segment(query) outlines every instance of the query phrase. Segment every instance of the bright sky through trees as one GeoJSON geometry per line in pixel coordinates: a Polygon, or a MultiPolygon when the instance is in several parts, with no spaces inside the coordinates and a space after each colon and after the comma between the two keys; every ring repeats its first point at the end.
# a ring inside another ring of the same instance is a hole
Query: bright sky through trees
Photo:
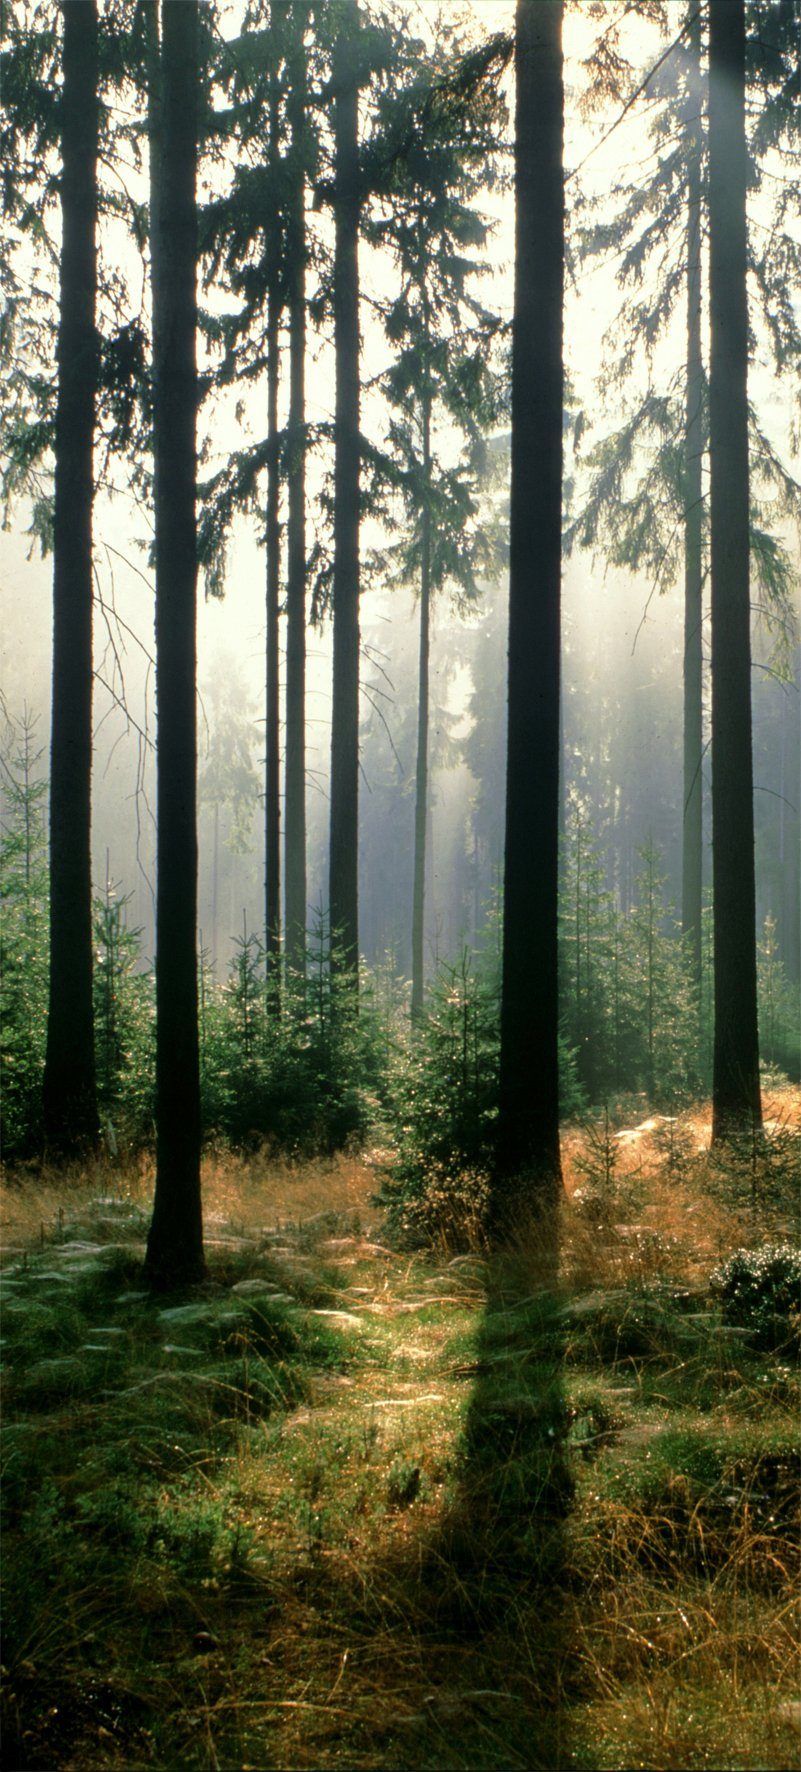
{"type": "MultiPolygon", "coordinates": [[[[129,727],[101,682],[96,693],[97,768],[94,831],[96,876],[103,878],[108,847],[113,872],[137,883],[137,920],[149,925],[149,892],[137,863],[135,827],[139,823],[139,855],[149,873],[149,810],[143,796],[124,836],[113,811],[121,803],[133,807],[137,781],[149,779],[148,742],[152,739],[151,674],[145,648],[152,652],[152,609],[147,547],[152,532],[150,515],[123,491],[112,502],[99,498],[95,524],[98,592],[109,606],[113,602],[138,639],[116,629],[115,640],[125,677],[125,697],[135,723],[129,727]]],[[[647,93],[621,121],[617,102],[589,114],[581,103],[587,80],[584,65],[598,36],[621,10],[610,3],[602,12],[588,4],[568,6],[565,21],[566,89],[566,164],[569,204],[580,186],[590,196],[607,192],[616,179],[648,170],[647,93]]],[[[202,600],[199,606],[199,677],[201,692],[223,674],[239,685],[240,704],[251,703],[259,755],[263,632],[263,556],[250,525],[239,523],[230,547],[225,600],[202,600]]],[[[50,651],[51,570],[24,534],[28,517],[19,509],[12,533],[0,535],[3,611],[2,681],[9,710],[16,713],[24,702],[43,713],[39,732],[44,743],[50,651]]],[[[603,340],[619,302],[613,257],[578,268],[569,258],[566,291],[565,336],[568,382],[575,403],[612,430],[618,415],[599,411],[592,381],[602,362],[603,340]]],[[[625,658],[631,651],[648,588],[634,590],[612,573],[605,578],[603,609],[584,593],[592,575],[588,561],[577,559],[565,563],[565,631],[568,648],[584,647],[581,623],[616,633],[625,658]]],[[[309,722],[310,816],[324,815],[330,704],[330,630],[309,634],[309,722]]],[[[250,390],[237,415],[238,394],[217,398],[203,409],[199,428],[209,454],[201,472],[212,472],[244,436],[261,434],[262,392],[250,390]]],[[[513,200],[508,186],[487,191],[483,206],[494,222],[481,298],[510,318],[513,200]]],[[[371,309],[371,298],[387,291],[388,268],[365,245],[361,246],[363,371],[368,384],[387,366],[387,342],[371,309]]],[[[758,334],[751,381],[767,428],[779,446],[787,450],[792,392],[788,381],[778,388],[767,373],[765,352],[758,334]]],[[[330,339],[310,326],[307,398],[310,423],[330,423],[333,415],[333,357],[330,339]]],[[[665,48],[665,38],[635,9],[626,16],[620,41],[640,79],[665,48]]],[[[475,38],[511,29],[514,9],[508,0],[477,0],[471,5],[444,7],[444,16],[464,18],[475,38]]],[[[369,645],[382,648],[408,606],[375,587],[363,599],[369,645]]],[[[104,223],[107,258],[126,272],[135,306],[142,295],[142,270],[120,222],[104,223]]],[[[458,662],[435,693],[451,712],[464,716],[470,674],[458,662]]],[[[665,650],[677,643],[677,605],[671,596],[652,605],[648,617],[665,650]]],[[[121,694],[103,612],[99,611],[96,651],[99,676],[121,694]]],[[[363,401],[364,429],[379,442],[386,416],[380,394],[367,388],[363,401]]],[[[308,465],[309,527],[312,541],[323,467],[313,456],[308,465]]],[[[432,33],[439,9],[431,0],[418,0],[412,12],[422,35],[432,33]]],[[[664,362],[681,353],[680,319],[658,347],[664,362]]],[[[681,28],[684,0],[668,0],[669,27],[681,28]]],[[[362,538],[366,550],[382,538],[369,520],[362,538]]],[[[223,13],[223,29],[232,28],[242,7],[234,4],[223,13]]],[[[133,195],[144,195],[142,175],[125,174],[133,195]]],[[[318,213],[313,222],[325,234],[329,219],[318,213]]],[[[247,887],[247,899],[256,914],[258,895],[247,887]]],[[[204,755],[204,723],[200,718],[201,763],[204,755]]],[[[42,264],[36,278],[42,284],[49,273],[42,264]]],[[[509,141],[500,160],[510,166],[509,141]]],[[[280,392],[284,418],[287,377],[280,392]]]]}

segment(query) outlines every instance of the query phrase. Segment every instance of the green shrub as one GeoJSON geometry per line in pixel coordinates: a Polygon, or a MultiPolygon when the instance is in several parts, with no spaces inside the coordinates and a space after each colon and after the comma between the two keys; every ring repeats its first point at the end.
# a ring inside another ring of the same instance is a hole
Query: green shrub
{"type": "MultiPolygon", "coordinates": [[[[429,988],[423,1020],[411,1029],[395,1063],[393,1114],[397,1131],[397,1155],[390,1180],[383,1185],[382,1201],[388,1207],[390,1230],[404,1242],[473,1248],[483,1240],[489,1206],[499,1102],[500,993],[496,967],[464,951],[457,967],[442,963],[429,988]]],[[[574,1054],[560,1035],[560,1107],[563,1115],[576,1116],[586,1104],[577,1076],[574,1054]]]]}
{"type": "Polygon", "coordinates": [[[700,1085],[699,1012],[684,943],[666,891],[659,853],[650,840],[639,852],[641,865],[635,884],[634,901],[625,914],[617,906],[606,882],[607,866],[586,811],[574,797],[565,843],[560,901],[560,991],[564,1034],[574,1052],[577,1076],[591,1103],[597,1104],[626,1092],[643,1092],[649,1103],[667,1106],[690,1098],[700,1085]]]}
{"type": "Polygon", "coordinates": [[[204,983],[201,1037],[201,1068],[204,1132],[222,1134],[237,1146],[267,1139],[283,1150],[299,1153],[331,1152],[364,1139],[386,1091],[387,1043],[368,977],[361,979],[358,999],[350,980],[334,962],[326,929],[320,923],[311,941],[306,979],[289,979],[279,1000],[264,982],[264,951],[257,935],[245,935],[240,941],[228,981],[221,991],[204,983]]]}
{"type": "Polygon", "coordinates": [[[424,1018],[410,1033],[408,1045],[397,1066],[394,1109],[398,1135],[398,1153],[391,1177],[384,1189],[391,1230],[403,1240],[417,1244],[443,1240],[454,1246],[470,1246],[481,1237],[487,1207],[498,1106],[499,1031],[497,987],[478,975],[466,950],[458,967],[441,966],[429,989],[424,1018]]]}
{"type": "Polygon", "coordinates": [[[779,1076],[785,1076],[797,1083],[801,1080],[801,1019],[798,984],[788,979],[778,948],[775,919],[769,914],[765,919],[762,938],[757,947],[758,971],[760,1047],[763,1065],[779,1076]]]}
{"type": "Polygon", "coordinates": [[[41,1096],[45,1054],[49,939],[48,885],[44,813],[47,785],[36,773],[43,751],[35,749],[35,723],[25,716],[18,729],[11,724],[0,760],[3,822],[0,869],[0,1063],[2,1067],[2,1145],[7,1162],[30,1156],[42,1141],[41,1096]]]}
{"type": "Polygon", "coordinates": [[[748,1329],[759,1347],[778,1347],[798,1338],[801,1318],[801,1253],[786,1244],[769,1244],[756,1249],[740,1249],[711,1275],[711,1287],[720,1300],[725,1321],[731,1325],[748,1329]]]}
{"type": "Polygon", "coordinates": [[[155,993],[153,972],[141,970],[141,931],[128,928],[127,909],[131,896],[120,896],[117,887],[107,878],[104,896],[95,898],[93,919],[95,956],[94,1001],[98,1104],[104,1134],[113,1156],[121,1144],[136,1148],[151,1141],[154,1133],[155,1097],[155,993]]]}
{"type": "Polygon", "coordinates": [[[390,1229],[401,1243],[414,1247],[432,1245],[449,1249],[473,1249],[482,1245],[485,1239],[490,1199],[490,1178],[487,1171],[468,1168],[455,1169],[439,1162],[432,1162],[407,1178],[403,1187],[390,1188],[388,1195],[390,1229]]]}

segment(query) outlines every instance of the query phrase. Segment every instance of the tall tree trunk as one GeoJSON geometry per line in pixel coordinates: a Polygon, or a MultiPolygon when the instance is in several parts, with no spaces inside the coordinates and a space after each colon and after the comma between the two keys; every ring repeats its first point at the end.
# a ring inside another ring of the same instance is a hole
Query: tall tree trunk
{"type": "Polygon", "coordinates": [[[532,1187],[541,1200],[554,1200],[559,1186],[557,911],[558,883],[560,677],[561,512],[563,384],[562,339],[564,248],[562,0],[517,0],[515,61],[517,86],[515,159],[516,243],[512,388],[512,450],[507,772],[498,1165],[494,1209],[499,1228],[532,1187]]]}
{"type": "MultiPolygon", "coordinates": [[[[788,684],[782,695],[781,730],[781,782],[782,846],[780,856],[782,888],[781,897],[780,952],[789,980],[797,983],[801,977],[801,927],[800,902],[801,846],[799,842],[799,805],[801,801],[801,752],[798,697],[788,684]]],[[[793,677],[796,682],[801,674],[801,650],[796,648],[793,677]]]]}
{"type": "Polygon", "coordinates": [[[702,330],[701,185],[702,122],[701,117],[701,14],[696,10],[691,18],[689,42],[692,64],[688,95],[691,109],[688,171],[687,268],[687,347],[685,408],[684,647],[683,818],[682,873],[682,928],[688,947],[695,986],[700,990],[702,957],[701,938],[703,836],[702,803],[703,699],[702,597],[703,591],[703,508],[702,463],[704,444],[702,330]]]}
{"type": "Polygon", "coordinates": [[[427,387],[423,394],[422,409],[424,504],[422,512],[419,653],[418,713],[415,800],[412,942],[412,981],[411,1018],[418,1022],[423,1012],[426,842],[428,804],[429,677],[430,673],[431,517],[429,497],[431,457],[430,446],[431,403],[427,387]]]}
{"type": "Polygon", "coordinates": [[[357,43],[360,25],[357,0],[342,0],[340,29],[333,56],[335,160],[335,222],[334,323],[336,359],[333,663],[330,830],[330,926],[334,963],[358,982],[358,782],[359,758],[359,296],[358,266],[359,192],[357,43]]]}
{"type": "Polygon", "coordinates": [[[745,132],[745,0],[710,0],[709,193],[711,358],[710,389],[712,677],[712,808],[714,887],[714,979],[713,1142],[761,1123],[757,1013],[749,572],[749,473],[747,395],[748,340],[746,231],[747,155],[745,132]]]}
{"type": "Polygon", "coordinates": [[[42,1116],[48,1146],[66,1155],[92,1143],[98,1137],[94,1038],[91,855],[92,673],[92,569],[93,455],[97,351],[95,325],[98,108],[97,85],[97,14],[95,0],[72,0],[63,6],[63,44],[60,302],[57,354],[58,390],[56,410],[50,838],[51,871],[49,1001],[42,1116]]]}
{"type": "Polygon", "coordinates": [[[266,507],[266,678],[265,841],[265,934],[267,979],[271,987],[270,1004],[276,1012],[279,1007],[280,927],[280,735],[279,670],[280,536],[279,506],[280,490],[278,417],[279,365],[279,318],[277,282],[274,278],[268,302],[267,337],[268,421],[267,498],[266,507]]]}
{"type": "Polygon", "coordinates": [[[151,119],[151,266],[153,313],[153,362],[157,732],[156,1091],[157,1166],[154,1207],[147,1245],[146,1271],[153,1285],[165,1287],[199,1279],[204,1273],[200,1179],[200,1104],[197,980],[196,687],[196,279],[197,245],[196,180],[198,123],[199,25],[197,0],[161,0],[161,54],[152,56],[151,119]]]}
{"type": "MultiPolygon", "coordinates": [[[[268,230],[273,234],[267,249],[271,257],[266,330],[267,377],[267,488],[265,520],[266,557],[265,788],[264,856],[265,878],[265,958],[270,1012],[280,1012],[280,673],[279,634],[280,583],[280,451],[278,420],[280,364],[279,341],[281,268],[278,259],[278,209],[267,216],[268,230]]],[[[279,109],[277,70],[272,82],[269,103],[269,167],[272,178],[277,175],[279,150],[279,109]]],[[[277,65],[283,49],[283,5],[270,6],[270,25],[277,65]]]]}
{"type": "Polygon", "coordinates": [[[213,819],[213,858],[212,891],[212,967],[216,978],[218,954],[218,920],[219,916],[218,905],[219,864],[219,801],[215,801],[213,819]]]}
{"type": "Polygon", "coordinates": [[[288,219],[288,257],[289,365],[287,560],[285,827],[285,913],[287,965],[297,976],[305,967],[307,891],[306,867],[305,740],[306,608],[305,470],[305,353],[306,345],[305,266],[306,255],[305,212],[306,72],[304,36],[305,7],[296,9],[288,107],[291,142],[292,187],[288,219]]]}

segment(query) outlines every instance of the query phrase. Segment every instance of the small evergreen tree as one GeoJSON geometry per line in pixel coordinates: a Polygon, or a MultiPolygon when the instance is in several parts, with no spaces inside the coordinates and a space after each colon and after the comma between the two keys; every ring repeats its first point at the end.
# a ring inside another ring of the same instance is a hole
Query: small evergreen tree
{"type": "Polygon", "coordinates": [[[760,1040],[763,1062],[783,1072],[795,1082],[801,1081],[801,1006],[798,987],[789,980],[778,949],[775,918],[769,913],[765,918],[762,937],[757,947],[760,1040]]]}
{"type": "Polygon", "coordinates": [[[44,751],[36,746],[35,721],[25,712],[18,727],[10,728],[4,754],[0,758],[0,802],[2,806],[2,831],[0,846],[0,1062],[2,1066],[2,1148],[6,1162],[32,1154],[40,1144],[42,1129],[41,1089],[44,1068],[48,979],[48,875],[45,825],[47,784],[37,772],[44,751]]]}
{"type": "Polygon", "coordinates": [[[653,1105],[686,1099],[698,1088],[699,1006],[694,990],[687,947],[665,895],[665,877],[652,840],[642,846],[631,906],[626,913],[617,908],[607,884],[604,856],[588,816],[574,801],[566,830],[560,912],[560,986],[564,1037],[575,1053],[578,1077],[591,1103],[600,1104],[619,1096],[642,1092],[653,1105]]]}
{"type": "Polygon", "coordinates": [[[99,1104],[103,1131],[111,1153],[117,1155],[123,1141],[134,1148],[152,1141],[154,1117],[154,981],[152,973],[141,968],[141,931],[128,926],[127,913],[131,895],[121,895],[107,869],[105,892],[94,904],[95,974],[94,1004],[99,1104]]]}
{"type": "Polygon", "coordinates": [[[622,1013],[618,923],[605,879],[605,866],[587,810],[573,797],[568,809],[560,886],[560,997],[563,1026],[575,1051],[579,1077],[592,1102],[604,1099],[610,1090],[622,1087],[622,1013]]]}
{"type": "Polygon", "coordinates": [[[636,881],[634,906],[626,922],[627,960],[636,989],[637,1017],[639,1040],[639,1075],[650,1102],[670,1104],[690,1094],[695,1077],[694,1053],[697,1048],[697,1011],[694,1004],[687,951],[679,927],[664,897],[665,880],[653,842],[649,840],[640,851],[641,868],[636,881]]]}

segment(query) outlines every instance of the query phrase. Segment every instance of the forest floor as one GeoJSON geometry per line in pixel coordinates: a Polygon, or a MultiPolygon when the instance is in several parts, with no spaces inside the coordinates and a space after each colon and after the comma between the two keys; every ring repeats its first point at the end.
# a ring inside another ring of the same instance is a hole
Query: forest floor
{"type": "Polygon", "coordinates": [[[140,1270],[152,1178],[147,1167],[10,1177],[4,1189],[5,1766],[22,1769],[245,1768],[783,1768],[798,1762],[801,1725],[796,1662],[798,1381],[789,1346],[768,1348],[723,1320],[709,1275],[735,1248],[786,1239],[797,1164],[801,1090],[781,1089],[768,1102],[769,1138],[756,1160],[718,1168],[707,1157],[708,1113],[567,1133],[559,1283],[544,1284],[533,1243],[491,1267],[480,1253],[407,1254],[388,1247],[377,1200],[384,1154],[299,1166],[217,1153],[204,1164],[209,1283],[187,1295],[154,1300],[142,1290],[140,1270]]]}

